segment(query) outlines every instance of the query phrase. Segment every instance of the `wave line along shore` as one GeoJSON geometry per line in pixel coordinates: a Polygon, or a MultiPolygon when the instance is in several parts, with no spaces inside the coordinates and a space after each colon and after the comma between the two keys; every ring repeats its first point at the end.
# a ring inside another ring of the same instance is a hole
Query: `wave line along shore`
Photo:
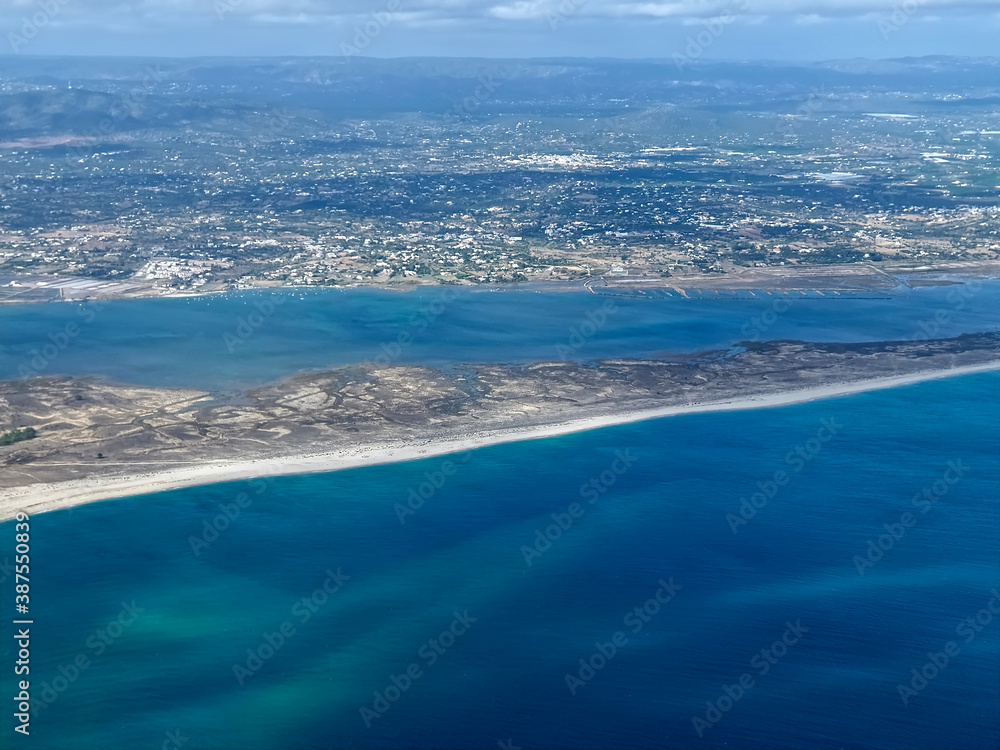
{"type": "Polygon", "coordinates": [[[351,468],[423,459],[499,444],[544,438],[659,418],[688,414],[777,407],[944,378],[1000,370],[1000,361],[943,370],[933,370],[898,376],[855,381],[726,400],[673,406],[576,419],[557,423],[485,431],[462,438],[431,440],[415,444],[375,444],[327,453],[251,460],[218,462],[125,476],[105,476],[54,483],[34,484],[7,490],[0,501],[0,521],[10,520],[19,511],[34,514],[115,498],[132,497],[187,487],[261,477],[333,472],[351,468]]]}

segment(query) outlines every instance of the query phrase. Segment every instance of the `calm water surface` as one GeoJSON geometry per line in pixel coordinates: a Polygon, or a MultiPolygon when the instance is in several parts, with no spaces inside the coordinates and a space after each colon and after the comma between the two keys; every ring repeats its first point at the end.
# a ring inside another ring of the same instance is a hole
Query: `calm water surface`
{"type": "MultiPolygon", "coordinates": [[[[159,748],[177,731],[188,748],[497,747],[498,739],[523,748],[995,748],[999,742],[1000,648],[996,616],[975,631],[961,623],[988,607],[998,585],[999,376],[983,374],[775,409],[686,416],[477,450],[472,454],[333,473],[198,487],[38,515],[32,521],[32,692],[51,701],[32,721],[32,735],[3,743],[31,749],[159,748]],[[897,688],[952,640],[961,651],[904,706],[897,688]],[[857,560],[908,512],[915,521],[861,576],[857,560]],[[782,470],[785,481],[745,524],[735,525],[742,504],[782,470]],[[619,634],[615,654],[572,693],[567,683],[595,653],[619,634]],[[205,546],[205,524],[239,501],[247,507],[205,546]],[[442,484],[401,524],[400,509],[423,483],[442,484]],[[337,571],[344,579],[339,591],[310,598],[337,571]],[[567,526],[547,548],[537,537],[559,520],[567,526]],[[654,601],[662,580],[677,590],[670,602],[654,601]],[[913,501],[926,487],[935,499],[925,512],[913,501]],[[731,704],[742,675],[753,683],[731,704]],[[692,717],[713,722],[699,738],[692,717]],[[88,667],[73,673],[79,654],[88,667]]],[[[13,555],[13,525],[0,525],[0,558],[13,555]]],[[[13,578],[2,586],[2,617],[10,622],[13,578]]],[[[184,312],[186,303],[149,302],[149,310],[184,312]]],[[[8,705],[15,689],[6,667],[0,681],[8,705]]],[[[11,738],[11,705],[0,715],[3,737],[11,738]]],[[[0,651],[7,666],[13,654],[9,637],[0,651]]]]}
{"type": "Polygon", "coordinates": [[[710,296],[706,298],[608,298],[581,291],[493,291],[464,288],[423,288],[407,293],[360,289],[344,289],[243,292],[200,297],[0,306],[0,379],[36,374],[98,375],[126,383],[228,389],[267,382],[306,370],[365,362],[418,364],[440,366],[474,362],[530,362],[561,359],[590,360],[606,357],[653,357],[671,353],[724,348],[749,339],[797,339],[839,342],[925,338],[1000,328],[1000,281],[992,280],[969,285],[899,289],[887,296],[830,297],[710,296]]]}

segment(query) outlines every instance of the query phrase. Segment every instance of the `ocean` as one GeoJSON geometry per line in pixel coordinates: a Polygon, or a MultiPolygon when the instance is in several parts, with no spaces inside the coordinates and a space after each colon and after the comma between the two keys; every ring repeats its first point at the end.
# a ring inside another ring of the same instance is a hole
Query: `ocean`
{"type": "MultiPolygon", "coordinates": [[[[31,692],[37,707],[29,736],[12,738],[15,640],[7,636],[1,648],[4,746],[31,748],[484,748],[996,748],[1000,739],[998,483],[1000,479],[1000,375],[991,372],[777,408],[678,416],[540,440],[487,447],[465,454],[337,472],[203,486],[61,510],[31,518],[31,692]]],[[[6,624],[13,620],[13,576],[4,576],[1,607],[6,624]]],[[[0,524],[0,560],[14,556],[14,525],[0,524]]],[[[872,320],[872,328],[900,328],[902,323],[872,320]]],[[[69,372],[77,354],[56,360],[69,372]]]]}

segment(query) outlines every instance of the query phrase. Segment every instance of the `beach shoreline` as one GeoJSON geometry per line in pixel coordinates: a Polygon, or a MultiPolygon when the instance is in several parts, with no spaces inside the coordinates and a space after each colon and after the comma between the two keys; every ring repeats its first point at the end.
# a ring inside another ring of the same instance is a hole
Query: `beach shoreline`
{"type": "Polygon", "coordinates": [[[905,375],[852,381],[711,402],[700,402],[576,419],[554,423],[485,431],[460,438],[429,439],[421,443],[378,443],[326,453],[237,461],[215,462],[134,475],[111,475],[53,483],[37,483],[6,490],[0,500],[0,522],[10,520],[19,512],[35,514],[106,500],[150,494],[182,488],[263,477],[332,472],[353,468],[436,457],[499,444],[546,438],[679,415],[778,407],[919,383],[925,381],[1000,370],[1000,361],[942,370],[929,370],[905,375]]]}

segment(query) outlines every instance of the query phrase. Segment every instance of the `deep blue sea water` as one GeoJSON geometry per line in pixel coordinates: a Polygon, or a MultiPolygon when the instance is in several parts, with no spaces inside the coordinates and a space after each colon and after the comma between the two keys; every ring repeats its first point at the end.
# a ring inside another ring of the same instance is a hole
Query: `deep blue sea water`
{"type": "MultiPolygon", "coordinates": [[[[3,745],[35,749],[160,748],[180,733],[183,748],[498,748],[498,741],[525,748],[996,748],[999,740],[1000,648],[996,616],[987,611],[1000,580],[998,485],[1000,478],[1000,377],[993,372],[781,408],[677,417],[473,451],[403,524],[393,508],[445,467],[446,457],[334,473],[212,485],[68,509],[32,518],[32,692],[55,700],[32,720],[30,738],[11,738],[12,638],[2,644],[3,745]],[[951,640],[960,651],[905,706],[897,689],[951,640]],[[522,549],[575,502],[584,510],[529,567],[522,549]],[[360,712],[413,664],[421,675],[367,728],[360,712]],[[286,622],[296,631],[240,685],[233,670],[286,622]],[[736,534],[726,518],[780,471],[787,480],[736,534]],[[189,540],[227,504],[250,503],[197,557],[189,540]],[[621,630],[615,655],[572,695],[565,679],[621,630]],[[914,522],[862,576],[854,559],[908,514],[914,522]],[[338,570],[350,578],[303,622],[301,601],[338,570]],[[677,590],[646,622],[625,616],[655,596],[662,579],[677,590]],[[475,620],[446,648],[429,644],[465,612],[475,620]],[[721,700],[726,711],[699,738],[692,721],[721,700]],[[72,681],[56,679],[80,654],[89,664],[72,681]],[[725,696],[745,673],[753,682],[731,706],[725,696]],[[978,630],[955,630],[982,609],[990,619],[978,630]],[[912,499],[926,488],[935,499],[924,514],[912,499]],[[585,489],[592,477],[605,492],[585,489]]],[[[0,558],[13,555],[13,524],[0,524],[0,558]]],[[[0,590],[4,623],[11,621],[12,577],[0,590]]]]}
{"type": "Polygon", "coordinates": [[[368,362],[420,364],[440,366],[474,362],[531,362],[560,359],[591,360],[607,357],[643,357],[731,346],[742,340],[787,338],[838,342],[929,338],[1000,328],[1000,280],[986,280],[952,286],[897,289],[886,296],[861,295],[847,298],[726,295],[695,299],[603,297],[582,291],[492,291],[473,288],[423,288],[407,293],[362,289],[343,289],[242,292],[198,297],[0,306],[0,379],[27,375],[97,375],[128,383],[226,390],[271,381],[305,370],[368,362]],[[589,328],[608,303],[615,305],[595,328],[589,328]]]}

